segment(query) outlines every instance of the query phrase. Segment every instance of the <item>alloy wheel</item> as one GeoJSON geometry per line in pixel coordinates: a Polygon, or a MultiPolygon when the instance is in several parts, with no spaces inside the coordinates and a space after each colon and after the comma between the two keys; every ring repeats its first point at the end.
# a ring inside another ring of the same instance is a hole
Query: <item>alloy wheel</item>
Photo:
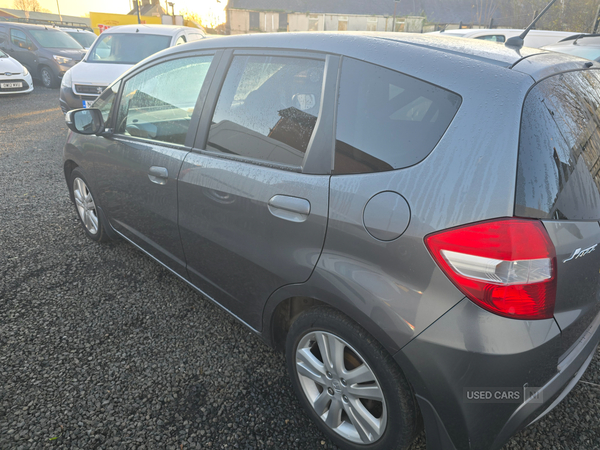
{"type": "Polygon", "coordinates": [[[73,192],[76,205],[79,215],[85,227],[90,234],[94,235],[98,233],[99,224],[96,206],[91,193],[85,182],[80,178],[76,177],[73,182],[73,192]]]}
{"type": "Polygon", "coordinates": [[[52,83],[52,76],[48,69],[45,68],[41,70],[41,76],[43,84],[46,87],[51,87],[52,83]]]}
{"type": "Polygon", "coordinates": [[[315,411],[330,429],[351,442],[361,444],[372,444],[381,438],[385,431],[387,422],[387,412],[384,394],[375,374],[358,352],[344,340],[330,333],[321,331],[313,331],[302,337],[296,350],[296,371],[305,396],[315,411]]]}

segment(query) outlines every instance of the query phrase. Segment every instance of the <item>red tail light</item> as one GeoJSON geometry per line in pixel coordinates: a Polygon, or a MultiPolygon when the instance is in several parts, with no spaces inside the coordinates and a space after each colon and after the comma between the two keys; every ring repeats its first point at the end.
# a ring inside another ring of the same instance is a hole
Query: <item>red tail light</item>
{"type": "Polygon", "coordinates": [[[436,262],[455,285],[470,299],[482,308],[503,316],[519,319],[545,319],[553,317],[556,291],[556,259],[555,248],[542,224],[538,220],[515,219],[500,219],[455,228],[432,234],[425,238],[425,243],[436,262]]]}

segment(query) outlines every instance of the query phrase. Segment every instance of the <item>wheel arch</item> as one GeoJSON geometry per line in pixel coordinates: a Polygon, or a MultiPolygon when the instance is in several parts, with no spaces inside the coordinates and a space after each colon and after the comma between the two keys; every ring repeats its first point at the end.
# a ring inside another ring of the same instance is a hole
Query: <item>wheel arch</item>
{"type": "Polygon", "coordinates": [[[262,335],[268,344],[279,351],[283,351],[287,334],[292,324],[301,313],[311,308],[319,306],[329,307],[338,311],[346,316],[363,328],[377,340],[389,354],[393,355],[400,349],[391,337],[385,333],[376,322],[362,311],[345,301],[340,297],[318,289],[310,289],[306,283],[285,286],[274,292],[268,300],[263,312],[263,326],[262,335]]]}

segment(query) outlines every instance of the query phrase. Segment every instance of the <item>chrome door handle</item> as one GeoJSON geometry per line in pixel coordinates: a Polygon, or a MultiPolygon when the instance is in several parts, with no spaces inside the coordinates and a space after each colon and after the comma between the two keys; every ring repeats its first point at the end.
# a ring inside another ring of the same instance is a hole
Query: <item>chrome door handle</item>
{"type": "Polygon", "coordinates": [[[151,182],[161,185],[166,185],[168,178],[168,171],[165,167],[152,166],[149,170],[148,177],[151,182]]]}
{"type": "Polygon", "coordinates": [[[283,195],[275,195],[268,201],[268,208],[272,215],[293,222],[302,222],[306,221],[310,213],[311,206],[309,201],[305,199],[283,195]]]}

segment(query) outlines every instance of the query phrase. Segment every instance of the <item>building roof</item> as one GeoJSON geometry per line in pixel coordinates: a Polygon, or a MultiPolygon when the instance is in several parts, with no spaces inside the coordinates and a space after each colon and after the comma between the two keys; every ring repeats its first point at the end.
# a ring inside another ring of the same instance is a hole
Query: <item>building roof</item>
{"type": "Polygon", "coordinates": [[[397,2],[390,0],[281,0],[275,2],[271,0],[229,0],[227,8],[260,11],[277,11],[284,12],[346,14],[353,15],[374,15],[393,16],[395,8],[397,16],[425,15],[430,22],[445,23],[456,23],[461,22],[468,23],[476,21],[476,9],[472,0],[404,0],[397,2]]]}
{"type": "Polygon", "coordinates": [[[36,12],[12,9],[4,8],[0,8],[0,15],[3,16],[1,13],[3,12],[14,18],[25,19],[42,20],[58,22],[58,21],[80,23],[90,26],[91,24],[90,18],[66,15],[62,14],[61,15],[50,13],[36,12]]]}
{"type": "MultiPolygon", "coordinates": [[[[156,16],[160,17],[165,14],[168,14],[164,10],[161,5],[157,4],[141,4],[140,7],[140,16],[156,16]]],[[[137,15],[137,6],[134,2],[134,8],[127,15],[137,15]]]]}

